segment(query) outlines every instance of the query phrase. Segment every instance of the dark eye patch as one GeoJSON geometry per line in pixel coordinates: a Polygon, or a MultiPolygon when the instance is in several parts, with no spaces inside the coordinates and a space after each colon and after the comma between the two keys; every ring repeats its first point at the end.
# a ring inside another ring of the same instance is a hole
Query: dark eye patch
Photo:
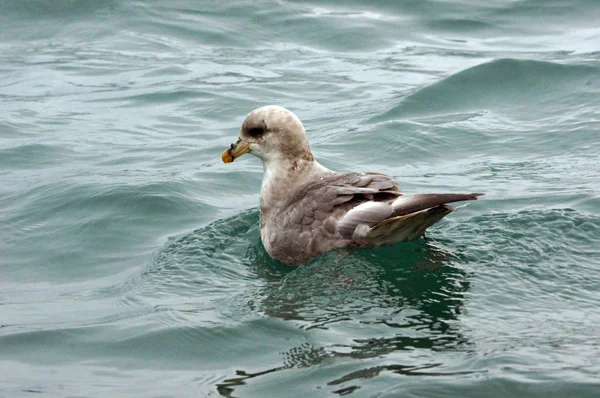
{"type": "Polygon", "coordinates": [[[253,137],[257,137],[263,134],[264,134],[264,129],[260,127],[255,127],[257,128],[252,128],[247,130],[248,135],[252,136],[253,137]]]}

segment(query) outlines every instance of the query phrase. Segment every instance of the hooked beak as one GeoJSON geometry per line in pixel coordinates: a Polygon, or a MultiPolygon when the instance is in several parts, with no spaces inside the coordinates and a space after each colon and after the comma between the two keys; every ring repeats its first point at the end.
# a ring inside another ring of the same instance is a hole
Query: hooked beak
{"type": "Polygon", "coordinates": [[[231,163],[237,158],[248,152],[249,152],[249,147],[250,143],[244,141],[240,138],[234,143],[232,143],[230,148],[225,150],[222,154],[222,161],[225,163],[231,163]]]}

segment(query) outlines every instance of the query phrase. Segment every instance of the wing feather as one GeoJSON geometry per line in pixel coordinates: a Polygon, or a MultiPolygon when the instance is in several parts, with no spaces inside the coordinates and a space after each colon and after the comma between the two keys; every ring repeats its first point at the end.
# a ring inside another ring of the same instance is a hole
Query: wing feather
{"type": "MultiPolygon", "coordinates": [[[[285,219],[288,223],[298,225],[307,225],[317,221],[322,223],[331,216],[336,207],[350,202],[358,204],[374,200],[376,195],[383,194],[394,197],[401,195],[394,178],[380,174],[356,173],[335,173],[312,183],[302,188],[284,208],[285,219]]],[[[392,209],[388,203],[384,206],[378,207],[363,207],[360,211],[352,213],[353,219],[359,220],[363,217],[373,217],[379,222],[384,219],[374,214],[391,214],[392,209]]],[[[350,226],[350,217],[345,224],[350,226]]]]}
{"type": "Polygon", "coordinates": [[[354,232],[359,225],[364,224],[371,227],[383,221],[392,215],[393,209],[389,203],[382,202],[367,201],[353,208],[344,215],[338,222],[338,230],[341,235],[349,239],[353,236],[354,232]]]}
{"type": "Polygon", "coordinates": [[[473,193],[469,194],[425,194],[403,195],[394,200],[391,205],[393,208],[393,216],[401,216],[417,212],[422,210],[439,206],[445,204],[455,202],[471,200],[477,200],[478,196],[483,195],[478,193],[473,193]]]}

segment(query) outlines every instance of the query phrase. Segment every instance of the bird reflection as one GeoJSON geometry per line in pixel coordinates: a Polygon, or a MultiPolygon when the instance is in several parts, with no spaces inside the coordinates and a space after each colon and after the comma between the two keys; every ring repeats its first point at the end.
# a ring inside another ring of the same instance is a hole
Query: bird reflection
{"type": "MultiPolygon", "coordinates": [[[[422,352],[421,359],[407,358],[408,364],[390,364],[370,366],[339,376],[327,383],[337,395],[347,395],[362,387],[355,380],[372,378],[385,371],[410,376],[443,376],[463,374],[444,370],[443,366],[430,353],[468,346],[468,340],[462,335],[458,317],[464,310],[465,295],[470,288],[469,275],[454,264],[467,261],[434,243],[419,242],[371,249],[362,249],[344,253],[329,253],[297,268],[286,267],[270,259],[258,240],[246,252],[249,266],[268,283],[259,296],[262,300],[254,304],[267,315],[297,323],[300,328],[317,332],[337,330],[347,341],[318,347],[306,342],[282,353],[284,360],[283,366],[265,371],[270,373],[295,368],[311,367],[338,358],[352,359],[371,364],[372,360],[396,352],[422,352]]],[[[221,382],[218,387],[222,395],[233,396],[234,390],[248,379],[264,372],[244,374],[221,382]]]]}
{"type": "Polygon", "coordinates": [[[136,297],[161,293],[161,302],[172,296],[172,308],[180,308],[182,292],[202,290],[203,296],[195,302],[197,314],[202,314],[207,297],[223,300],[225,294],[232,297],[229,302],[253,313],[281,319],[309,332],[311,343],[304,342],[281,353],[283,364],[253,372],[241,370],[216,385],[221,395],[234,396],[237,389],[252,379],[271,373],[321,365],[340,359],[345,363],[353,362],[358,366],[346,374],[338,374],[326,383],[332,392],[342,395],[348,394],[360,387],[355,380],[374,377],[383,372],[414,376],[425,375],[432,376],[453,374],[442,364],[441,351],[468,350],[470,346],[460,319],[470,287],[471,276],[460,266],[469,260],[460,253],[454,253],[445,248],[443,242],[428,240],[389,246],[327,253],[299,267],[285,266],[271,259],[260,243],[257,211],[251,210],[230,219],[220,221],[169,242],[142,276],[142,285],[135,290],[136,297]],[[261,281],[244,290],[249,281],[261,281]]]}
{"type": "Polygon", "coordinates": [[[359,323],[361,332],[350,344],[342,344],[328,348],[337,356],[349,356],[357,358],[376,357],[393,351],[420,348],[440,350],[456,347],[467,342],[461,333],[457,320],[464,308],[465,295],[470,288],[469,275],[454,264],[463,260],[458,256],[432,243],[416,242],[416,243],[369,249],[361,249],[347,253],[327,254],[299,268],[283,269],[269,259],[266,253],[262,254],[260,244],[250,247],[246,256],[252,259],[258,273],[264,275],[269,281],[262,294],[263,299],[259,306],[267,315],[297,322],[299,327],[307,330],[339,328],[346,333],[359,323]]]}

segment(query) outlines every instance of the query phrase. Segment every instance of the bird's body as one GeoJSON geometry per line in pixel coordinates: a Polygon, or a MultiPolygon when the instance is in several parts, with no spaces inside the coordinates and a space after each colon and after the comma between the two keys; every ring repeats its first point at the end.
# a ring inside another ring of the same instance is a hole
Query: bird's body
{"type": "Polygon", "coordinates": [[[454,210],[447,203],[476,199],[481,194],[427,194],[405,195],[399,190],[396,180],[386,175],[375,173],[342,173],[329,170],[316,161],[310,151],[307,138],[301,122],[290,110],[277,106],[266,106],[250,112],[242,125],[240,139],[222,154],[222,158],[227,164],[248,151],[263,160],[264,173],[260,196],[260,232],[263,245],[270,256],[286,264],[298,264],[318,255],[337,248],[364,246],[375,246],[413,240],[422,236],[426,229],[454,210]]]}

